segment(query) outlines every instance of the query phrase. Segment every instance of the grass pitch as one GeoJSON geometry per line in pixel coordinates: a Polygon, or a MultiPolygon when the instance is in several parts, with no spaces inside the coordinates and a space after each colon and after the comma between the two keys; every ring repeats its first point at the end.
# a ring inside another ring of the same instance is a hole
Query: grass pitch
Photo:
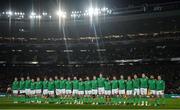
{"type": "Polygon", "coordinates": [[[166,100],[166,104],[164,105],[153,107],[155,106],[147,106],[149,107],[144,106],[140,106],[124,105],[71,105],[73,104],[69,105],[55,104],[14,104],[12,100],[12,98],[8,97],[3,97],[5,98],[0,98],[0,109],[4,110],[7,109],[12,109],[10,110],[15,109],[13,110],[24,109],[34,110],[45,109],[75,109],[79,110],[84,109],[82,110],[89,109],[105,109],[109,110],[118,109],[150,109],[152,110],[157,109],[161,109],[165,110],[166,109],[170,110],[175,109],[180,109],[180,99],[176,99],[168,98],[164,99],[166,100]]]}

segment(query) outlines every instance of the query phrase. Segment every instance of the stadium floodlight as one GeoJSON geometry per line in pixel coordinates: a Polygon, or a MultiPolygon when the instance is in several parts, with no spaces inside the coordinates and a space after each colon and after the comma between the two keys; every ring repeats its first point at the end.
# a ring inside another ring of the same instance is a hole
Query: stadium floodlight
{"type": "Polygon", "coordinates": [[[37,14],[35,12],[30,12],[32,13],[29,15],[34,16],[37,14]]]}
{"type": "Polygon", "coordinates": [[[50,20],[52,17],[53,16],[49,16],[50,20]]]}
{"type": "Polygon", "coordinates": [[[43,12],[42,15],[45,16],[48,14],[45,12],[43,12]]]}
{"type": "Polygon", "coordinates": [[[30,19],[32,19],[36,18],[36,13],[35,12],[31,12],[30,15],[30,19]]]}
{"type": "Polygon", "coordinates": [[[93,8],[89,8],[88,11],[88,15],[91,16],[93,15],[94,11],[94,9],[93,8]]]}
{"type": "Polygon", "coordinates": [[[20,11],[19,15],[23,15],[22,11],[21,13],[20,11]]]}
{"type": "Polygon", "coordinates": [[[66,18],[66,12],[64,12],[60,10],[55,13],[57,14],[59,18],[66,18]]]}
{"type": "Polygon", "coordinates": [[[90,8],[84,12],[88,14],[86,15],[93,16],[98,16],[101,12],[99,8],[91,8],[93,7],[90,8]]]}
{"type": "Polygon", "coordinates": [[[41,19],[42,18],[41,15],[36,15],[35,18],[37,19],[41,19]]]}
{"type": "Polygon", "coordinates": [[[6,14],[10,16],[14,14],[13,13],[12,11],[7,11],[6,14]]]}
{"type": "Polygon", "coordinates": [[[109,9],[106,7],[105,7],[101,8],[102,13],[103,12],[105,12],[109,9]]]}

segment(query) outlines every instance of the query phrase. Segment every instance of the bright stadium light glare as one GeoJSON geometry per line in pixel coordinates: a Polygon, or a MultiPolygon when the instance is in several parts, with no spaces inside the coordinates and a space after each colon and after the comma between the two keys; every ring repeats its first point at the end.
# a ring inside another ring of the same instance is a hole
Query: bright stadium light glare
{"type": "Polygon", "coordinates": [[[9,11],[5,13],[10,16],[14,14],[13,13],[12,11],[9,11]]]}
{"type": "Polygon", "coordinates": [[[41,19],[42,18],[41,15],[38,15],[34,17],[37,19],[41,19]]]}
{"type": "Polygon", "coordinates": [[[104,7],[100,9],[102,10],[100,11],[104,12],[108,10],[108,8],[106,7],[104,7]]]}
{"type": "Polygon", "coordinates": [[[45,16],[48,14],[45,12],[43,12],[42,15],[45,16]]]}
{"type": "Polygon", "coordinates": [[[60,10],[55,13],[57,14],[59,18],[66,18],[66,12],[64,12],[60,10]]]}
{"type": "Polygon", "coordinates": [[[32,19],[36,18],[36,13],[35,12],[31,12],[30,15],[30,19],[32,19]]]}
{"type": "Polygon", "coordinates": [[[88,13],[91,17],[93,15],[94,11],[94,9],[93,8],[89,8],[88,11],[88,13]]]}
{"type": "Polygon", "coordinates": [[[89,8],[88,10],[85,10],[85,13],[90,16],[98,16],[101,12],[99,8],[91,8],[93,7],[89,8]]]}
{"type": "Polygon", "coordinates": [[[30,12],[32,13],[29,15],[34,16],[37,14],[35,12],[30,12]]]}

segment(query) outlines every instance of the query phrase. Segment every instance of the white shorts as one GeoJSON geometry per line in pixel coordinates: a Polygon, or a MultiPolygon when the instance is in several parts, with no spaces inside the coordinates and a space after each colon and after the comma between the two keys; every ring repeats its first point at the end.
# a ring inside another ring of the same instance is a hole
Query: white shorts
{"type": "Polygon", "coordinates": [[[55,89],[56,95],[60,95],[60,89],[56,89],[56,91],[55,89]]]}
{"type": "Polygon", "coordinates": [[[48,91],[49,96],[50,95],[54,95],[54,91],[48,91]]]}
{"type": "Polygon", "coordinates": [[[18,94],[18,90],[13,90],[13,94],[18,94]]]}
{"type": "Polygon", "coordinates": [[[132,90],[127,90],[126,93],[126,95],[132,95],[132,90]]]}
{"type": "Polygon", "coordinates": [[[65,94],[66,93],[65,89],[60,89],[60,94],[65,94]]]}
{"type": "Polygon", "coordinates": [[[123,90],[119,90],[119,95],[125,95],[125,89],[123,90]]]}
{"type": "Polygon", "coordinates": [[[111,95],[111,90],[105,90],[105,95],[111,95]]]}
{"type": "Polygon", "coordinates": [[[98,89],[98,93],[99,95],[103,95],[105,90],[104,91],[104,87],[99,87],[98,89]]]}
{"type": "Polygon", "coordinates": [[[140,94],[143,95],[147,95],[147,88],[140,88],[140,94]]]}
{"type": "Polygon", "coordinates": [[[163,90],[157,90],[156,93],[157,96],[161,96],[165,94],[164,93],[163,90]]]}
{"type": "Polygon", "coordinates": [[[156,95],[156,90],[150,90],[150,95],[156,95]]]}
{"type": "Polygon", "coordinates": [[[73,89],[73,93],[71,94],[76,95],[78,94],[78,90],[77,89],[73,89]]]}
{"type": "Polygon", "coordinates": [[[20,90],[20,94],[26,93],[25,92],[25,90],[20,90]]]}
{"type": "Polygon", "coordinates": [[[72,94],[72,91],[70,90],[66,90],[66,94],[68,95],[72,94]]]}
{"type": "Polygon", "coordinates": [[[29,89],[25,89],[25,91],[26,95],[30,95],[30,91],[32,90],[29,89]]]}
{"type": "Polygon", "coordinates": [[[97,95],[97,89],[92,89],[92,93],[93,95],[97,95]]]}
{"type": "Polygon", "coordinates": [[[30,94],[33,95],[35,95],[35,90],[30,90],[30,94]]]}
{"type": "Polygon", "coordinates": [[[117,95],[118,93],[118,89],[112,89],[112,95],[117,95]]]}
{"type": "Polygon", "coordinates": [[[91,95],[92,94],[92,90],[85,90],[85,95],[91,95]]]}
{"type": "Polygon", "coordinates": [[[135,88],[133,92],[133,94],[134,96],[139,95],[140,95],[140,89],[139,88],[135,88]]]}
{"type": "Polygon", "coordinates": [[[35,90],[36,94],[41,94],[41,89],[37,89],[35,90]]]}
{"type": "Polygon", "coordinates": [[[79,96],[80,95],[84,95],[84,91],[78,91],[79,96]]]}
{"type": "Polygon", "coordinates": [[[48,89],[44,89],[43,91],[43,95],[48,95],[48,89]]]}

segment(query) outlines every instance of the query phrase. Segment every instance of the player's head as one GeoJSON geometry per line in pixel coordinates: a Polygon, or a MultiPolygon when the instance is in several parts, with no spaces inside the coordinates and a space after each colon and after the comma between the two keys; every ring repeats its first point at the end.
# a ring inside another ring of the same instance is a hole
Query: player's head
{"type": "Polygon", "coordinates": [[[100,72],[99,77],[102,78],[102,74],[100,72]]]}
{"type": "Polygon", "coordinates": [[[124,79],[124,76],[122,75],[120,75],[120,79],[124,79]]]}
{"type": "Polygon", "coordinates": [[[40,81],[40,79],[41,78],[37,77],[37,81],[40,81]]]}
{"type": "Polygon", "coordinates": [[[77,80],[77,79],[76,75],[73,79],[76,80],[77,80]]]}
{"type": "Polygon", "coordinates": [[[51,82],[53,80],[51,76],[49,79],[51,82]]]}
{"type": "Polygon", "coordinates": [[[87,75],[86,80],[89,80],[89,77],[87,75]]]}
{"type": "Polygon", "coordinates": [[[147,77],[146,76],[143,72],[142,77],[143,78],[147,77]]]}
{"type": "Polygon", "coordinates": [[[44,77],[44,81],[47,81],[47,79],[48,78],[44,77]]]}
{"type": "Polygon", "coordinates": [[[16,77],[13,79],[16,81],[18,81],[18,78],[16,77]]]}
{"type": "Polygon", "coordinates": [[[21,81],[24,81],[24,77],[21,77],[21,81]]]}
{"type": "Polygon", "coordinates": [[[55,80],[58,80],[58,76],[55,76],[55,80]]]}
{"type": "Polygon", "coordinates": [[[63,78],[65,77],[60,77],[61,80],[65,79],[63,78]]]}
{"type": "Polygon", "coordinates": [[[82,81],[82,78],[79,78],[79,81],[82,81]]]}
{"type": "Polygon", "coordinates": [[[152,75],[149,77],[152,79],[154,79],[154,76],[152,75]]]}
{"type": "Polygon", "coordinates": [[[27,76],[27,80],[30,80],[30,78],[31,77],[27,76]]]}
{"type": "Polygon", "coordinates": [[[107,77],[106,80],[109,80],[109,77],[107,77]]]}
{"type": "Polygon", "coordinates": [[[137,74],[134,74],[134,79],[137,79],[137,74]]]}
{"type": "Polygon", "coordinates": [[[93,80],[96,80],[96,76],[93,76],[93,80]]]}
{"type": "Polygon", "coordinates": [[[113,76],[113,80],[116,80],[116,76],[113,76]]]}
{"type": "Polygon", "coordinates": [[[161,80],[161,76],[159,74],[157,78],[159,79],[157,80],[161,80]]]}
{"type": "Polygon", "coordinates": [[[34,79],[30,80],[33,82],[34,82],[34,79]]]}
{"type": "Polygon", "coordinates": [[[69,78],[71,77],[66,78],[68,79],[68,81],[72,80],[69,78]]]}
{"type": "Polygon", "coordinates": [[[131,80],[131,78],[132,77],[128,76],[128,80],[131,80]]]}

